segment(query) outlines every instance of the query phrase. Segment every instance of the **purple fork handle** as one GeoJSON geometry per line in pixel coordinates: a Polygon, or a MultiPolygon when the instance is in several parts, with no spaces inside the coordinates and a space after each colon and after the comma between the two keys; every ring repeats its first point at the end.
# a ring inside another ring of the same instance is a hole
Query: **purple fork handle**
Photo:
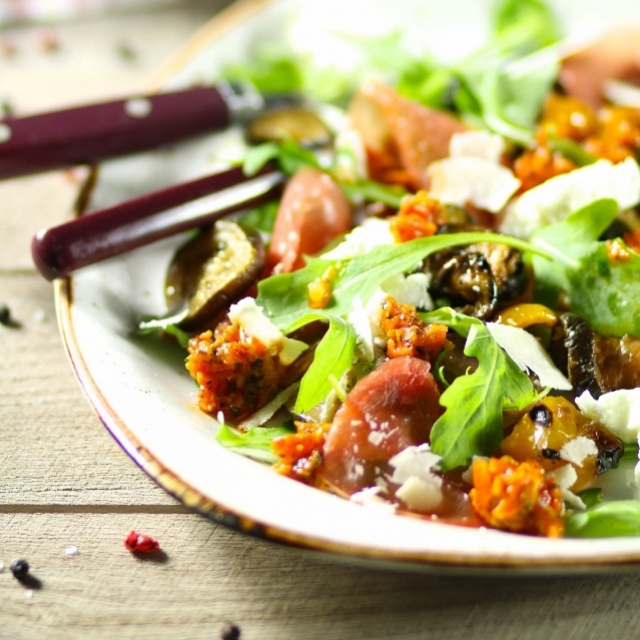
{"type": "Polygon", "coordinates": [[[183,91],[151,95],[77,107],[70,109],[20,118],[10,117],[0,121],[0,180],[82,164],[92,164],[108,158],[137,152],[171,143],[209,131],[224,129],[231,123],[232,113],[221,92],[216,87],[196,87],[183,91]]]}
{"type": "Polygon", "coordinates": [[[268,165],[252,178],[247,178],[239,167],[153,192],[39,232],[32,240],[32,255],[34,263],[44,277],[49,280],[67,276],[78,269],[118,255],[188,229],[208,224],[224,216],[265,202],[273,198],[285,176],[268,165]],[[186,212],[181,206],[207,196],[241,184],[247,187],[217,208],[207,208],[207,204],[186,212]],[[256,188],[250,189],[252,182],[256,188]]]}

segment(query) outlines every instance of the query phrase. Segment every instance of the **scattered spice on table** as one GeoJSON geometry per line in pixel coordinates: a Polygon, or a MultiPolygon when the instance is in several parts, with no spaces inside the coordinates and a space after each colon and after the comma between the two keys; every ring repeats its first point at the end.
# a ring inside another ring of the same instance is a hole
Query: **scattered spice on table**
{"type": "Polygon", "coordinates": [[[230,623],[226,623],[222,629],[221,634],[221,640],[239,640],[241,633],[240,627],[234,624],[230,623]]]}
{"type": "Polygon", "coordinates": [[[147,553],[161,550],[158,541],[147,535],[138,533],[132,530],[125,540],[124,543],[127,548],[133,553],[147,553]]]}
{"type": "Polygon", "coordinates": [[[14,577],[18,579],[22,579],[26,577],[29,572],[29,564],[26,560],[22,559],[15,559],[10,565],[10,569],[14,577]]]}
{"type": "Polygon", "coordinates": [[[21,326],[20,323],[13,318],[10,308],[6,305],[2,304],[4,305],[0,305],[0,325],[10,328],[18,328],[21,326]]]}

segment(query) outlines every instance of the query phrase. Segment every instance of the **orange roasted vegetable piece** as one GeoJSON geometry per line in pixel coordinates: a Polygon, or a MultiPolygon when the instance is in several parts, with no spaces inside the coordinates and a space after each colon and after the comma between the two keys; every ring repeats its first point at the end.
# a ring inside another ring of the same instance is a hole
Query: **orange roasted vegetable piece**
{"type": "Polygon", "coordinates": [[[387,297],[382,304],[380,326],[387,337],[387,355],[391,358],[406,356],[416,357],[425,360],[434,361],[446,345],[447,327],[439,324],[426,324],[420,318],[415,307],[402,304],[391,297],[387,297]]]}
{"type": "Polygon", "coordinates": [[[275,438],[272,442],[272,448],[274,452],[281,460],[274,465],[276,471],[288,477],[304,481],[310,480],[322,461],[321,452],[325,442],[326,434],[332,423],[308,423],[300,421],[295,421],[296,433],[289,434],[275,438]]]}
{"type": "Polygon", "coordinates": [[[426,191],[421,190],[414,194],[403,199],[398,214],[390,219],[390,229],[396,242],[406,242],[418,238],[433,236],[437,229],[437,223],[443,207],[439,200],[430,197],[426,191]]]}
{"type": "Polygon", "coordinates": [[[263,343],[253,337],[244,335],[239,326],[233,324],[219,326],[214,335],[212,331],[203,332],[189,340],[186,368],[200,386],[199,395],[199,408],[208,415],[216,416],[220,410],[228,421],[236,422],[256,411],[267,403],[279,390],[286,369],[277,355],[270,354],[263,343]]]}
{"type": "Polygon", "coordinates": [[[536,461],[517,462],[509,456],[499,458],[475,459],[472,466],[473,487],[469,494],[472,506],[478,515],[491,527],[515,532],[541,535],[549,537],[561,537],[564,532],[564,523],[561,515],[563,511],[563,503],[560,490],[551,479],[546,478],[544,469],[536,461]]]}

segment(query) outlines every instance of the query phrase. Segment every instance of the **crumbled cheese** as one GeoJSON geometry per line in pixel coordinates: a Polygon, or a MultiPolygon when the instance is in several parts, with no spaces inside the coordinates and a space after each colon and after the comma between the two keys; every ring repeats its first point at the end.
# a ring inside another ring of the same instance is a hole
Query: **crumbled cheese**
{"type": "Polygon", "coordinates": [[[228,316],[231,322],[239,325],[247,336],[254,337],[262,342],[272,355],[278,354],[280,361],[286,365],[290,364],[309,346],[300,341],[288,338],[278,329],[257,305],[254,298],[245,298],[230,307],[228,316]]]}
{"type": "Polygon", "coordinates": [[[443,496],[441,489],[442,480],[438,483],[424,480],[415,476],[410,476],[396,492],[396,496],[406,504],[409,509],[421,511],[429,511],[434,509],[439,505],[442,500],[443,496]]]}
{"type": "Polygon", "coordinates": [[[388,220],[376,218],[366,218],[362,224],[356,227],[346,235],[343,241],[336,246],[320,256],[322,259],[331,260],[339,260],[348,259],[368,253],[377,246],[394,244],[395,240],[390,229],[388,220]]]}
{"type": "Polygon", "coordinates": [[[463,206],[470,202],[480,208],[496,214],[501,211],[522,184],[509,168],[484,158],[468,156],[446,158],[432,162],[429,166],[427,172],[430,183],[430,195],[445,203],[463,206]]]}
{"type": "Polygon", "coordinates": [[[486,323],[487,328],[500,347],[505,350],[518,367],[524,371],[531,371],[536,375],[543,386],[561,390],[569,390],[573,388],[570,382],[553,363],[549,355],[536,338],[524,329],[496,323],[486,323]]]}
{"type": "Polygon", "coordinates": [[[577,466],[580,468],[588,457],[598,455],[598,448],[593,440],[585,436],[579,436],[566,442],[559,451],[560,458],[577,466]]]}
{"type": "Polygon", "coordinates": [[[600,160],[594,163],[554,177],[527,191],[511,203],[507,208],[499,229],[503,233],[527,239],[537,230],[547,225],[563,221],[571,213],[599,199],[606,198],[614,199],[622,210],[635,206],[640,201],[640,167],[635,160],[629,158],[620,163],[614,164],[607,160],[600,160]]]}
{"type": "Polygon", "coordinates": [[[471,130],[462,132],[455,132],[451,138],[449,148],[451,157],[474,157],[486,159],[495,163],[499,163],[505,151],[505,144],[504,140],[501,136],[485,130],[471,130]]]}
{"type": "Polygon", "coordinates": [[[430,275],[423,273],[414,273],[407,276],[401,274],[397,274],[385,280],[380,286],[383,291],[395,299],[400,303],[410,305],[422,310],[432,310],[434,307],[432,299],[428,292],[428,288],[430,283],[430,275]]]}
{"type": "Polygon", "coordinates": [[[391,479],[394,483],[401,484],[400,488],[396,491],[396,495],[406,504],[408,508],[423,511],[428,511],[436,508],[443,498],[442,491],[442,478],[431,471],[439,464],[441,457],[432,452],[428,444],[408,447],[391,458],[389,462],[394,469],[391,479]]]}
{"type": "Polygon", "coordinates": [[[578,478],[575,468],[570,464],[566,464],[547,473],[547,477],[553,479],[560,490],[563,500],[568,504],[575,509],[585,509],[586,506],[582,499],[570,490],[578,478]]]}
{"type": "Polygon", "coordinates": [[[636,442],[640,437],[640,388],[618,390],[603,394],[596,400],[587,390],[576,398],[576,403],[580,410],[591,419],[600,422],[625,442],[636,442]]]}
{"type": "Polygon", "coordinates": [[[348,182],[354,182],[364,178],[367,173],[367,160],[366,151],[360,134],[352,128],[346,127],[337,133],[334,143],[335,153],[334,172],[339,179],[348,182]]]}
{"type": "Polygon", "coordinates": [[[397,508],[392,504],[379,495],[383,488],[379,486],[364,488],[360,491],[355,493],[350,496],[350,501],[365,507],[370,507],[386,510],[393,514],[397,508]]]}

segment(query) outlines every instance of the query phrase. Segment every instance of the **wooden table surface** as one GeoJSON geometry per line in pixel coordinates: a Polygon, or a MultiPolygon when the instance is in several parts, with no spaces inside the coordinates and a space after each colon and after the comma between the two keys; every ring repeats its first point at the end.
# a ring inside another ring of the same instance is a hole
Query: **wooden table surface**
{"type": "MultiPolygon", "coordinates": [[[[463,574],[407,573],[360,566],[250,538],[189,512],[148,479],[130,460],[102,426],[76,383],[57,331],[52,287],[32,267],[29,241],[37,229],[66,219],[77,188],[69,174],[54,173],[0,183],[0,305],[7,305],[19,327],[0,326],[0,598],[0,638],[221,638],[226,624],[236,624],[243,639],[494,638],[526,640],[532,638],[637,638],[639,572],[563,577],[467,576],[463,574]],[[131,555],[122,544],[132,528],[159,538],[167,556],[161,561],[145,561],[131,555]],[[16,557],[28,560],[35,582],[23,585],[12,576],[8,566],[16,557]]],[[[37,25],[6,28],[0,32],[0,100],[20,113],[140,90],[152,69],[223,3],[197,0],[159,8],[108,15],[54,26],[58,49],[49,50],[50,34],[37,25]]]]}

